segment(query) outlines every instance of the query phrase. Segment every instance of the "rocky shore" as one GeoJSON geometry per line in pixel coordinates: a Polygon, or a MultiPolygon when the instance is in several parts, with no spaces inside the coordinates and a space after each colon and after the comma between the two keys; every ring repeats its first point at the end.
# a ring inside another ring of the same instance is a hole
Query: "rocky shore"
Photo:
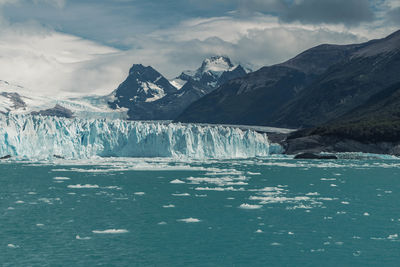
{"type": "MultiPolygon", "coordinates": [[[[285,154],[294,155],[301,153],[312,153],[317,154],[323,152],[333,153],[348,152],[358,152],[380,154],[386,154],[400,156],[400,142],[388,142],[364,143],[349,139],[345,139],[333,136],[325,136],[315,135],[292,138],[290,135],[279,142],[285,150],[285,154]]],[[[274,140],[280,140],[275,137],[274,140]]]]}

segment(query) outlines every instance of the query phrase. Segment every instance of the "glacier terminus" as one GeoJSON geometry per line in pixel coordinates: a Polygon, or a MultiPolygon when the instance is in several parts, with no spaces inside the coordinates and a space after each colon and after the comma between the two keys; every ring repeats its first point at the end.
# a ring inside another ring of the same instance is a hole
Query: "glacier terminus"
{"type": "Polygon", "coordinates": [[[257,132],[253,130],[242,130],[238,128],[219,126],[205,126],[193,124],[186,124],[163,122],[146,122],[119,120],[93,119],[48,117],[27,115],[0,115],[0,156],[10,155],[13,159],[28,160],[44,160],[59,157],[67,159],[75,159],[99,157],[164,157],[201,159],[206,158],[245,158],[263,156],[281,152],[281,147],[277,144],[270,144],[267,134],[257,132]]]}

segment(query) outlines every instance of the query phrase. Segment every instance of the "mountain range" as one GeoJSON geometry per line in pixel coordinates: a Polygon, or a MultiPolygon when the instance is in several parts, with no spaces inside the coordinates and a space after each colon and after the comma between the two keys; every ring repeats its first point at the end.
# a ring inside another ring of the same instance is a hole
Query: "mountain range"
{"type": "Polygon", "coordinates": [[[400,30],[383,39],[373,40],[365,43],[348,45],[321,45],[310,49],[283,63],[262,68],[241,78],[234,79],[224,84],[216,90],[190,105],[176,120],[183,122],[200,122],[234,124],[263,125],[294,128],[304,128],[317,126],[342,116],[363,104],[373,96],[388,87],[400,81],[400,30]]]}
{"type": "Polygon", "coordinates": [[[246,75],[249,70],[238,64],[233,64],[229,58],[222,56],[215,56],[205,59],[196,71],[183,71],[176,79],[168,80],[151,66],[144,66],[140,64],[134,64],[129,71],[128,77],[111,94],[103,96],[65,97],[52,97],[42,96],[26,88],[0,80],[0,113],[27,114],[62,117],[107,118],[113,119],[115,118],[135,120],[173,120],[191,103],[209,93],[228,80],[246,75]]]}
{"type": "Polygon", "coordinates": [[[239,78],[246,75],[246,70],[240,65],[234,65],[229,58],[221,56],[215,56],[204,60],[200,68],[195,71],[185,71],[173,80],[169,81],[161,74],[150,66],[144,66],[140,64],[136,64],[132,66],[126,79],[111,95],[113,100],[109,102],[109,106],[114,109],[125,108],[128,110],[128,118],[132,120],[173,120],[190,104],[211,92],[230,79],[239,78]]]}

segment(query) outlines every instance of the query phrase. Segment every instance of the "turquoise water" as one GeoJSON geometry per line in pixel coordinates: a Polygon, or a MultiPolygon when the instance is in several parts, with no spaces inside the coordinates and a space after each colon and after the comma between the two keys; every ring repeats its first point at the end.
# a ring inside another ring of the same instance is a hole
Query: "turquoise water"
{"type": "Polygon", "coordinates": [[[400,252],[400,161],[386,160],[301,161],[290,159],[262,159],[178,162],[166,159],[106,159],[108,160],[31,164],[33,163],[0,163],[0,262],[5,266],[247,266],[397,266],[400,252]]]}

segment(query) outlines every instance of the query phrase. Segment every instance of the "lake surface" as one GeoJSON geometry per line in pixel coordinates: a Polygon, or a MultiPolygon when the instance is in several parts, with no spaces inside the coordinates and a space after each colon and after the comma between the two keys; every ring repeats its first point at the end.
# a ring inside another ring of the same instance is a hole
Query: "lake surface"
{"type": "Polygon", "coordinates": [[[322,266],[397,266],[400,250],[400,160],[355,160],[313,161],[278,158],[262,158],[235,160],[182,161],[157,158],[153,159],[108,159],[88,161],[62,161],[54,163],[21,163],[5,162],[0,164],[0,261],[3,266],[322,266]]]}

